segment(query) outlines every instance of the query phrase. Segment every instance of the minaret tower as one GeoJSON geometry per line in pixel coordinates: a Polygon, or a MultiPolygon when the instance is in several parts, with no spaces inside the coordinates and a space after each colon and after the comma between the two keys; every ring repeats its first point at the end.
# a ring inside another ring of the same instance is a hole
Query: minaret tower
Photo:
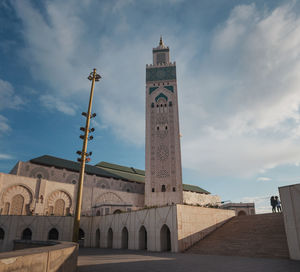
{"type": "Polygon", "coordinates": [[[145,152],[146,156],[145,193],[145,206],[157,206],[183,203],[182,182],[181,154],[180,147],[179,124],[177,91],[176,70],[176,63],[171,63],[169,56],[169,47],[165,46],[161,37],[158,47],[153,48],[153,64],[146,65],[146,148],[145,152]]]}

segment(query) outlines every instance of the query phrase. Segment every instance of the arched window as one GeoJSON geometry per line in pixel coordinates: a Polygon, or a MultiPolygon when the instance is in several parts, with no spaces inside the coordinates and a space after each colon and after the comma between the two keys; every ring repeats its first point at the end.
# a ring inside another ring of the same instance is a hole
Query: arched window
{"type": "Polygon", "coordinates": [[[10,213],[12,215],[22,215],[23,208],[24,202],[24,197],[20,194],[15,195],[12,199],[10,213]]]}
{"type": "Polygon", "coordinates": [[[22,240],[31,240],[32,236],[32,232],[30,228],[27,228],[23,230],[22,235],[22,240]]]}
{"type": "Polygon", "coordinates": [[[238,216],[245,216],[246,214],[246,212],[244,211],[239,211],[238,214],[238,216]]]}
{"type": "Polygon", "coordinates": [[[80,228],[78,234],[78,239],[79,247],[84,247],[84,243],[85,235],[84,231],[80,228]]]}
{"type": "Polygon", "coordinates": [[[163,225],[160,232],[161,249],[161,251],[170,251],[171,249],[171,235],[170,230],[167,225],[163,225]]]}
{"type": "Polygon", "coordinates": [[[100,246],[100,232],[99,227],[96,231],[96,247],[99,248],[100,246]]]}
{"type": "Polygon", "coordinates": [[[48,236],[48,240],[58,240],[59,236],[59,233],[56,228],[53,228],[49,231],[48,236]]]}
{"type": "Polygon", "coordinates": [[[141,227],[139,231],[139,249],[142,250],[146,250],[147,248],[147,232],[144,226],[141,226],[141,227]]]}
{"type": "Polygon", "coordinates": [[[164,192],[166,192],[166,186],[164,185],[162,185],[161,191],[164,192]]]}
{"type": "Polygon", "coordinates": [[[107,238],[107,248],[112,248],[113,244],[113,232],[111,228],[109,228],[107,238]]]}
{"type": "Polygon", "coordinates": [[[65,203],[63,199],[59,199],[55,201],[54,208],[54,215],[58,216],[62,216],[64,215],[65,203]]]}
{"type": "Polygon", "coordinates": [[[128,249],[128,231],[126,227],[124,227],[122,231],[122,249],[128,249]]]}
{"type": "Polygon", "coordinates": [[[114,211],[113,214],[120,214],[122,212],[120,211],[122,210],[118,209],[114,211]]]}
{"type": "Polygon", "coordinates": [[[0,240],[4,240],[5,235],[5,231],[1,228],[0,229],[0,240]]]}

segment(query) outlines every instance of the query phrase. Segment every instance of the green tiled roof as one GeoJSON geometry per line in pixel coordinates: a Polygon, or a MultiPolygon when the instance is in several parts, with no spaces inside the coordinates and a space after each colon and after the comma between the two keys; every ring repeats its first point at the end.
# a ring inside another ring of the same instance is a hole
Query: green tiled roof
{"type": "Polygon", "coordinates": [[[199,187],[194,185],[184,184],[183,185],[183,190],[186,191],[198,192],[199,193],[209,194],[211,193],[199,187]]]}
{"type": "MultiPolygon", "coordinates": [[[[114,178],[129,181],[141,183],[145,183],[145,171],[131,167],[121,166],[122,165],[113,164],[105,162],[100,162],[94,166],[86,164],[86,168],[85,171],[87,174],[94,175],[102,177],[114,178]]],[[[80,172],[80,163],[55,157],[54,156],[44,155],[30,160],[31,163],[48,166],[54,166],[54,167],[68,170],[76,172],[80,172]]],[[[183,191],[189,191],[207,194],[211,194],[209,192],[197,186],[193,185],[183,184],[183,191]]]]}
{"type": "Polygon", "coordinates": [[[115,164],[113,164],[105,162],[101,162],[97,164],[96,163],[96,167],[106,171],[114,175],[120,176],[122,178],[121,179],[138,182],[143,183],[144,183],[145,175],[145,171],[140,170],[132,167],[128,167],[115,164]]]}

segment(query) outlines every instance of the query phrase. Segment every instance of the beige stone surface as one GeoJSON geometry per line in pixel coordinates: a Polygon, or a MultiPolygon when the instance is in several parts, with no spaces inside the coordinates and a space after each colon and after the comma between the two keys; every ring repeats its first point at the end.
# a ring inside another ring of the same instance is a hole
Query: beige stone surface
{"type": "Polygon", "coordinates": [[[194,205],[196,204],[201,205],[205,205],[210,204],[215,205],[219,205],[221,204],[221,200],[219,196],[218,195],[204,194],[200,194],[195,192],[183,191],[183,201],[185,204],[194,205]]]}
{"type": "Polygon", "coordinates": [[[284,217],[285,229],[288,243],[290,258],[294,260],[300,260],[300,215],[299,211],[300,203],[300,184],[294,184],[296,185],[285,186],[279,188],[281,203],[282,201],[282,208],[284,217]]]}
{"type": "Polygon", "coordinates": [[[0,253],[0,271],[3,272],[21,271],[24,272],[49,272],[60,271],[73,272],[77,271],[77,266],[78,246],[73,243],[64,242],[53,246],[49,246],[36,248],[32,248],[14,251],[10,252],[0,253]]]}
{"type": "Polygon", "coordinates": [[[183,251],[205,237],[208,234],[224,223],[229,219],[235,216],[235,211],[228,210],[207,208],[190,206],[186,205],[177,205],[177,213],[178,235],[178,251],[183,251]]]}

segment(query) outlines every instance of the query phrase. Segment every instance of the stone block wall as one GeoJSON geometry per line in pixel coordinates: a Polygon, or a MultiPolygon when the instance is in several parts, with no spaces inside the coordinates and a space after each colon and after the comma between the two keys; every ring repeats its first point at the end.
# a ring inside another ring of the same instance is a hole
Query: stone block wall
{"type": "Polygon", "coordinates": [[[294,260],[300,260],[300,215],[299,211],[300,203],[300,184],[294,184],[296,185],[285,186],[279,188],[281,203],[282,201],[282,208],[284,219],[285,229],[287,237],[288,246],[289,250],[290,258],[294,260]]]}
{"type": "Polygon", "coordinates": [[[183,251],[202,239],[208,234],[226,222],[231,218],[235,216],[235,211],[219,209],[207,208],[199,207],[184,205],[177,205],[177,213],[178,235],[178,251],[182,252],[183,251]]]}
{"type": "Polygon", "coordinates": [[[23,271],[38,272],[58,271],[73,272],[77,272],[77,267],[78,245],[73,243],[67,242],[60,242],[55,245],[51,245],[44,247],[32,248],[2,253],[0,253],[0,271],[3,272],[23,271]]]}

